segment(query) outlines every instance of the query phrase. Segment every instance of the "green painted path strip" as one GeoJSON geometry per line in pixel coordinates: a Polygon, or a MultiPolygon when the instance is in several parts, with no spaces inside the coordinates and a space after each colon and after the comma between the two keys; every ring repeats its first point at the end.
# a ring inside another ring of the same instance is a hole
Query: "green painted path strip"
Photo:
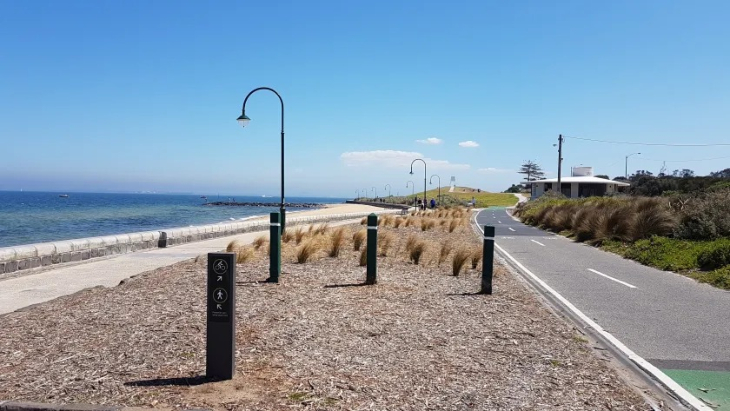
{"type": "Polygon", "coordinates": [[[691,393],[708,404],[711,407],[718,411],[730,411],[730,372],[665,369],[661,370],[691,393]]]}

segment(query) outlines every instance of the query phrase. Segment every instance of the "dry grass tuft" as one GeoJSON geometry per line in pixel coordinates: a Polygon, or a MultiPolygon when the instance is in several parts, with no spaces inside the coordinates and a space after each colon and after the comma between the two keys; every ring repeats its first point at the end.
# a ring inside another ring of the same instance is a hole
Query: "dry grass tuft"
{"type": "Polygon", "coordinates": [[[254,250],[250,247],[239,247],[237,251],[236,252],[236,263],[239,264],[243,264],[251,260],[255,255],[254,250]]]}
{"type": "Polygon", "coordinates": [[[293,238],[294,240],[294,236],[291,231],[292,230],[286,230],[282,235],[282,242],[287,243],[289,243],[293,238]]]}
{"type": "Polygon", "coordinates": [[[441,245],[437,266],[440,266],[445,260],[453,249],[451,242],[447,240],[448,241],[444,241],[441,245]]]}
{"type": "Polygon", "coordinates": [[[334,257],[332,258],[338,257],[342,248],[344,244],[345,238],[345,226],[337,228],[332,234],[331,239],[330,248],[328,253],[329,257],[334,257]]]}
{"type": "Polygon", "coordinates": [[[478,248],[476,248],[472,251],[471,258],[471,268],[473,269],[477,269],[478,265],[482,258],[482,250],[478,248]]]}
{"type": "Polygon", "coordinates": [[[363,267],[367,265],[367,246],[363,246],[365,247],[362,247],[359,258],[359,266],[363,267]]]}
{"type": "Polygon", "coordinates": [[[226,252],[233,252],[242,246],[238,240],[234,240],[230,242],[229,243],[226,248],[226,252]]]}
{"type": "Polygon", "coordinates": [[[436,224],[434,220],[430,218],[423,218],[421,221],[421,229],[422,231],[426,231],[435,227],[436,224]]]}
{"type": "Polygon", "coordinates": [[[413,224],[414,224],[414,219],[410,217],[406,217],[404,223],[404,227],[408,227],[413,224]]]}
{"type": "Polygon", "coordinates": [[[367,217],[363,217],[360,222],[361,225],[366,225],[367,223],[367,217]]]}
{"type": "Polygon", "coordinates": [[[394,238],[392,234],[387,232],[378,236],[378,245],[379,251],[378,255],[382,257],[386,257],[391,246],[394,238]]]}
{"type": "Polygon", "coordinates": [[[427,246],[425,242],[421,241],[417,241],[410,250],[409,255],[410,261],[417,265],[418,265],[426,250],[427,246]]]}
{"type": "Polygon", "coordinates": [[[255,250],[259,250],[262,246],[268,242],[266,235],[260,235],[252,243],[255,250]]]}
{"type": "Polygon", "coordinates": [[[329,223],[324,223],[320,225],[313,229],[314,234],[317,235],[324,235],[327,231],[329,228],[329,223]]]}
{"type": "Polygon", "coordinates": [[[395,217],[393,215],[387,214],[383,216],[382,215],[381,221],[382,219],[382,224],[384,227],[391,226],[394,224],[395,217]]]}
{"type": "Polygon", "coordinates": [[[399,228],[401,224],[403,224],[406,219],[407,218],[396,217],[393,223],[393,227],[395,228],[399,228]]]}
{"type": "Polygon", "coordinates": [[[449,223],[449,225],[448,229],[449,233],[453,233],[456,228],[457,228],[459,224],[459,220],[457,218],[453,218],[449,223]]]}
{"type": "Polygon", "coordinates": [[[406,239],[405,250],[408,252],[410,252],[418,240],[416,236],[413,234],[412,234],[406,239]]]}
{"type": "Polygon", "coordinates": [[[470,256],[471,252],[470,250],[465,248],[461,248],[455,253],[452,262],[452,272],[453,276],[458,276],[463,267],[470,256]]]}
{"type": "Polygon", "coordinates": [[[354,251],[359,251],[366,237],[367,231],[366,229],[362,229],[353,234],[353,247],[354,251]]]}
{"type": "Polygon", "coordinates": [[[294,233],[294,237],[297,245],[299,245],[305,237],[307,234],[301,226],[299,228],[298,226],[294,233]]]}
{"type": "Polygon", "coordinates": [[[301,246],[297,250],[296,257],[297,263],[302,264],[306,263],[319,249],[320,245],[317,241],[311,239],[307,241],[301,246]]]}

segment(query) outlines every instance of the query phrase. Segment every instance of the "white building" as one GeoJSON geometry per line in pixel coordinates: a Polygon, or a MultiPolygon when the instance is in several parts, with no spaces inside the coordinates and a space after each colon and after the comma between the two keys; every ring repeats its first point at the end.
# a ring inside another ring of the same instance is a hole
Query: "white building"
{"type": "Polygon", "coordinates": [[[541,196],[548,191],[559,191],[568,198],[577,198],[595,196],[601,196],[618,192],[620,187],[630,186],[630,184],[623,182],[610,180],[593,176],[593,167],[575,167],[572,171],[573,176],[561,178],[561,186],[558,190],[557,182],[558,178],[538,180],[531,182],[522,182],[531,186],[531,199],[535,199],[541,196]]]}

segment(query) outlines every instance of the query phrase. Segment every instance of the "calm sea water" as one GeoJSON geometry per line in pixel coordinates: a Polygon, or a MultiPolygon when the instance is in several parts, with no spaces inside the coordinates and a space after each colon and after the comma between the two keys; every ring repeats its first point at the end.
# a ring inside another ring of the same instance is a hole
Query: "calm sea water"
{"type": "MultiPolygon", "coordinates": [[[[265,215],[278,209],[278,198],[235,196],[237,202],[271,202],[273,207],[202,206],[206,202],[198,195],[118,194],[84,193],[68,193],[68,198],[60,198],[59,193],[37,192],[0,192],[0,247],[87,237],[143,231],[151,231],[167,228],[207,224],[241,219],[257,215],[265,215]]],[[[287,203],[344,203],[344,198],[307,198],[287,197],[287,203]]],[[[229,197],[208,196],[209,201],[227,201],[229,197]]],[[[288,208],[287,213],[304,210],[300,208],[288,208]]]]}

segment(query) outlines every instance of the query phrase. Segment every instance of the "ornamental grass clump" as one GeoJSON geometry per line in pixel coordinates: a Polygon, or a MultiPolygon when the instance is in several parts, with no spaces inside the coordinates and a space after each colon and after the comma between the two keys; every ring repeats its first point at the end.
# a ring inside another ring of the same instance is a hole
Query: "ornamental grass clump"
{"type": "Polygon", "coordinates": [[[482,250],[478,248],[477,248],[473,250],[470,257],[471,259],[471,268],[473,269],[477,269],[478,265],[482,258],[482,250]]]}
{"type": "Polygon", "coordinates": [[[453,233],[456,228],[457,228],[459,224],[459,220],[457,218],[453,218],[449,223],[448,231],[449,233],[453,233]]]}
{"type": "Polygon", "coordinates": [[[319,249],[319,243],[313,239],[309,239],[302,244],[297,250],[296,257],[297,263],[302,264],[306,263],[319,249]]]}
{"type": "Polygon", "coordinates": [[[418,265],[425,252],[427,247],[425,242],[421,241],[417,241],[410,250],[409,255],[410,261],[417,265],[418,265]]]}
{"type": "Polygon", "coordinates": [[[363,246],[365,247],[362,247],[359,258],[359,266],[361,266],[362,267],[367,265],[367,246],[363,246]]]}
{"type": "Polygon", "coordinates": [[[232,252],[236,250],[242,246],[238,240],[234,240],[230,242],[229,242],[226,248],[226,252],[232,252]]]}
{"type": "Polygon", "coordinates": [[[452,276],[458,276],[461,271],[463,267],[466,263],[470,256],[471,252],[470,250],[465,248],[460,248],[462,249],[457,250],[453,257],[452,262],[452,276]]]}
{"type": "Polygon", "coordinates": [[[437,262],[437,266],[440,266],[446,259],[451,252],[453,247],[450,241],[444,241],[441,245],[438,260],[437,262]]]}
{"type": "Polygon", "coordinates": [[[293,238],[294,240],[294,236],[291,231],[292,230],[286,230],[281,236],[281,238],[284,243],[289,243],[293,238]]]}
{"type": "Polygon", "coordinates": [[[339,256],[341,250],[344,244],[345,238],[345,227],[340,227],[332,233],[331,238],[330,247],[328,253],[329,257],[335,258],[339,256]]]}
{"type": "Polygon", "coordinates": [[[406,241],[405,247],[405,251],[410,252],[417,242],[418,240],[416,236],[412,234],[411,234],[406,241]]]}
{"type": "Polygon", "coordinates": [[[254,258],[254,250],[250,247],[239,247],[236,251],[236,263],[238,264],[242,264],[247,262],[254,258]]]}
{"type": "Polygon", "coordinates": [[[255,250],[259,250],[262,246],[268,242],[267,238],[265,235],[261,235],[256,238],[252,243],[255,250]]]}
{"type": "Polygon", "coordinates": [[[314,235],[323,235],[326,233],[329,228],[329,223],[323,223],[315,228],[313,231],[314,231],[314,235]]]}
{"type": "Polygon", "coordinates": [[[394,220],[393,225],[394,228],[399,228],[403,223],[405,220],[405,219],[400,217],[396,217],[394,220]]]}
{"type": "Polygon", "coordinates": [[[378,246],[379,250],[378,255],[382,257],[386,257],[391,246],[393,242],[393,235],[387,232],[378,236],[378,246]]]}
{"type": "Polygon", "coordinates": [[[294,231],[294,238],[297,245],[299,245],[306,236],[307,234],[301,226],[294,231]]]}
{"type": "Polygon", "coordinates": [[[354,251],[359,251],[366,237],[366,230],[362,229],[353,234],[353,247],[354,251]]]}

